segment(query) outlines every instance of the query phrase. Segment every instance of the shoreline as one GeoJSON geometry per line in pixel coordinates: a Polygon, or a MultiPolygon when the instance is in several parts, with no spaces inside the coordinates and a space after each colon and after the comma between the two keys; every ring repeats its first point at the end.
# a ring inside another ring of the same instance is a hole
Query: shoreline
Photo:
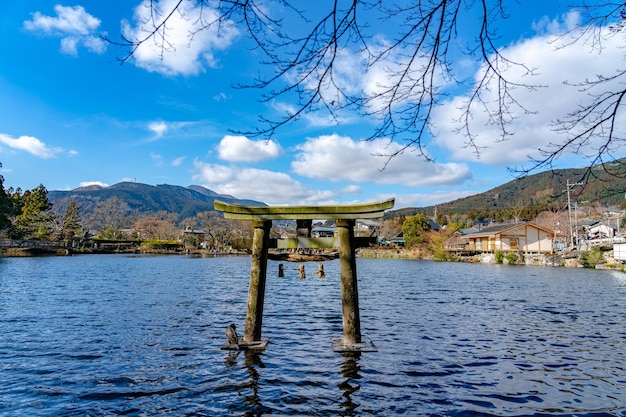
{"type": "MultiPolygon", "coordinates": [[[[535,266],[552,267],[575,268],[586,268],[585,264],[581,259],[583,253],[576,251],[560,254],[521,254],[522,259],[517,258],[514,262],[511,258],[507,259],[506,255],[499,260],[495,253],[486,253],[464,256],[455,256],[448,259],[436,259],[430,254],[418,249],[401,249],[361,248],[357,256],[363,258],[390,258],[397,259],[430,260],[442,262],[459,262],[468,263],[499,264],[515,266],[535,266]]],[[[612,250],[603,253],[601,259],[592,267],[587,266],[588,269],[611,270],[626,272],[626,266],[612,257],[612,250]]]]}
{"type": "MultiPolygon", "coordinates": [[[[468,263],[499,264],[515,266],[532,266],[578,268],[583,268],[626,272],[626,266],[612,257],[612,250],[603,252],[601,258],[592,266],[586,265],[582,259],[583,253],[576,251],[559,254],[516,254],[512,257],[506,254],[499,256],[495,253],[485,253],[463,256],[451,256],[446,259],[437,259],[427,252],[419,249],[389,248],[359,248],[356,254],[357,258],[385,259],[429,260],[443,262],[459,262],[468,263]]],[[[219,251],[204,249],[165,249],[130,247],[86,248],[72,249],[65,247],[10,247],[0,249],[0,258],[18,257],[69,256],[85,254],[125,254],[148,255],[181,255],[198,257],[249,256],[249,252],[241,250],[225,250],[219,251]]],[[[282,260],[293,263],[336,259],[337,255],[333,252],[333,256],[294,256],[280,259],[270,255],[269,260],[282,260]]]]}

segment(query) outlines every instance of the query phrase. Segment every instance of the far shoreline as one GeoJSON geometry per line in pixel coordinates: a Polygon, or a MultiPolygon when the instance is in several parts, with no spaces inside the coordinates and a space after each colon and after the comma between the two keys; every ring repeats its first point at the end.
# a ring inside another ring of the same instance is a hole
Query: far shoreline
{"type": "MultiPolygon", "coordinates": [[[[626,272],[626,266],[612,257],[612,251],[606,251],[602,253],[602,257],[593,267],[584,265],[581,259],[581,253],[575,251],[559,254],[520,254],[517,261],[512,262],[493,253],[482,253],[469,256],[451,256],[447,259],[436,259],[426,251],[418,249],[378,247],[358,248],[356,257],[367,259],[390,259],[429,260],[437,262],[455,262],[489,264],[501,264],[515,266],[538,266],[549,267],[582,268],[626,272]]],[[[62,246],[55,247],[18,247],[0,248],[0,258],[36,257],[57,256],[71,256],[85,254],[123,254],[146,255],[180,255],[198,257],[251,256],[249,251],[233,249],[217,250],[198,248],[170,248],[166,249],[148,248],[139,246],[127,247],[85,247],[74,249],[62,246]]],[[[284,261],[295,263],[305,263],[314,260],[320,262],[336,258],[330,257],[326,259],[308,259],[302,258],[284,261]]]]}

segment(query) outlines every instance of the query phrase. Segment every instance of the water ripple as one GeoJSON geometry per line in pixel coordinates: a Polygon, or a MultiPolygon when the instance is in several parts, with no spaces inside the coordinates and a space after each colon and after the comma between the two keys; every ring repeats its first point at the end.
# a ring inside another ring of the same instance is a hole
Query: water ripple
{"type": "Polygon", "coordinates": [[[605,271],[523,268],[394,260],[358,260],[362,333],[373,340],[379,352],[342,355],[332,352],[330,340],[341,336],[342,324],[338,260],[325,263],[326,278],[297,279],[297,271],[287,268],[285,278],[276,277],[277,263],[269,262],[263,330],[270,343],[264,354],[221,352],[226,324],[233,322],[244,328],[250,258],[224,258],[82,256],[56,258],[0,259],[0,415],[61,416],[162,415],[166,416],[279,415],[351,416],[374,415],[451,416],[626,416],[626,311],[626,278],[605,271]]]}

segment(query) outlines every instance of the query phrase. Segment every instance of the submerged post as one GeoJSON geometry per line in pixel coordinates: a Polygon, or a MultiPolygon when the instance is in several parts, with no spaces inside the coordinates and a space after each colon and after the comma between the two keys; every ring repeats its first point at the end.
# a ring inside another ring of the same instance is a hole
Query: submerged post
{"type": "Polygon", "coordinates": [[[244,334],[244,342],[249,343],[261,340],[263,311],[267,268],[267,257],[269,242],[269,235],[272,223],[270,219],[269,221],[253,221],[254,230],[251,261],[250,279],[247,310],[244,334]]]}
{"type": "Polygon", "coordinates": [[[342,219],[336,221],[340,245],[340,274],[342,301],[343,335],[343,344],[357,344],[361,343],[361,334],[357,278],[354,237],[354,228],[355,221],[351,219],[342,219]]]}

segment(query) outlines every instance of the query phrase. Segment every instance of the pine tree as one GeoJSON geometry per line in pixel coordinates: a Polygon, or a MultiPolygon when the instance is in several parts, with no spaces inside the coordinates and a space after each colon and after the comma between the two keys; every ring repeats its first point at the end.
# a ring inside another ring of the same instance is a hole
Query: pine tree
{"type": "Polygon", "coordinates": [[[54,220],[54,215],[51,211],[52,205],[48,199],[47,190],[42,184],[33,189],[25,191],[23,195],[14,195],[19,201],[20,213],[15,220],[16,231],[17,237],[27,238],[46,239],[50,238],[50,230],[54,220]]]}

